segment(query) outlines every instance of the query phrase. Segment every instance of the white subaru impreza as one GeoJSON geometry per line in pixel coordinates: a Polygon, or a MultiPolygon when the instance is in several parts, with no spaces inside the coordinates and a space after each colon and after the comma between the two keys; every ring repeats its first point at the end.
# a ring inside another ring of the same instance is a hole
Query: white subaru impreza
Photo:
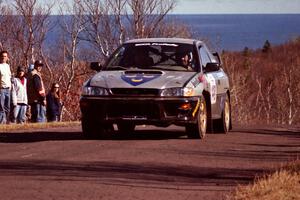
{"type": "Polygon", "coordinates": [[[207,130],[227,133],[231,128],[231,113],[229,80],[222,68],[219,54],[210,52],[204,42],[198,40],[174,38],[149,38],[147,39],[138,39],[127,41],[114,52],[103,66],[98,63],[91,63],[91,68],[99,72],[84,83],[80,104],[82,115],[82,127],[84,135],[89,138],[98,137],[111,130],[116,123],[119,132],[128,133],[134,131],[135,126],[145,124],[166,127],[172,124],[186,127],[186,133],[191,138],[204,138],[207,130]]]}

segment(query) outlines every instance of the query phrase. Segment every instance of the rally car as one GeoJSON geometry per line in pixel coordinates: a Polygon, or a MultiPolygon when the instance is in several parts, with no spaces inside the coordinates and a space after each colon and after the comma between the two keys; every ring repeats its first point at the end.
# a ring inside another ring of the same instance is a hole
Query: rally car
{"type": "Polygon", "coordinates": [[[82,114],[82,126],[83,134],[89,138],[102,136],[113,129],[113,123],[120,133],[129,133],[134,131],[136,125],[153,125],[163,127],[167,127],[172,124],[186,127],[187,137],[204,139],[207,131],[227,133],[231,128],[231,117],[230,92],[228,77],[221,67],[221,61],[218,54],[210,52],[204,42],[192,39],[170,38],[150,38],[130,40],[124,43],[113,53],[103,66],[98,63],[91,63],[91,68],[98,72],[84,83],[80,103],[80,107],[82,114]]]}

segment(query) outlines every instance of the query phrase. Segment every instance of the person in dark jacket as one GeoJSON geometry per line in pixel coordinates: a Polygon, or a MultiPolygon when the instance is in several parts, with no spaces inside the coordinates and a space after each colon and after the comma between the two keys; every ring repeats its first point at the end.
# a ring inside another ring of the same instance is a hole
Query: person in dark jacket
{"type": "Polygon", "coordinates": [[[46,97],[47,105],[47,118],[48,122],[51,122],[60,121],[61,110],[62,106],[61,99],[61,94],[59,88],[59,84],[57,83],[53,83],[50,91],[49,92],[46,97]]]}
{"type": "Polygon", "coordinates": [[[27,78],[28,82],[27,84],[28,104],[30,105],[31,113],[31,122],[46,122],[46,103],[44,83],[43,82],[41,72],[43,65],[42,61],[41,60],[37,60],[34,64],[34,69],[28,74],[27,78]]]}

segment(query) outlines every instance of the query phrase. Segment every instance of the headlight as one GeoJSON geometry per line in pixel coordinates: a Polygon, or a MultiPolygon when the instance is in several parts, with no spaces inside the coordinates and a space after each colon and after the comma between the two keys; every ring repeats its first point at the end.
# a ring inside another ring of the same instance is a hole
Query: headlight
{"type": "Polygon", "coordinates": [[[161,96],[184,96],[188,97],[190,96],[194,96],[194,88],[191,88],[187,87],[185,88],[171,88],[163,89],[161,92],[161,96]]]}
{"type": "Polygon", "coordinates": [[[82,95],[85,96],[105,96],[110,94],[108,92],[107,89],[99,87],[83,87],[82,95]]]}

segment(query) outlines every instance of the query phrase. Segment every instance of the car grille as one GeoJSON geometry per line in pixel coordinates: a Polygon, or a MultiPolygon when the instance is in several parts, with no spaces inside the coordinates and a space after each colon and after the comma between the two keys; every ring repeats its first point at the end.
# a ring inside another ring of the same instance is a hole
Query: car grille
{"type": "Polygon", "coordinates": [[[158,105],[151,103],[140,103],[134,102],[136,103],[130,102],[126,102],[128,103],[123,102],[125,103],[120,103],[112,104],[108,105],[106,109],[109,117],[127,117],[136,116],[145,117],[148,119],[158,119],[160,115],[158,105]]]}
{"type": "Polygon", "coordinates": [[[137,88],[133,89],[129,88],[112,88],[111,91],[113,95],[122,95],[129,96],[141,96],[139,95],[146,96],[158,96],[160,94],[160,90],[158,89],[137,88]]]}

